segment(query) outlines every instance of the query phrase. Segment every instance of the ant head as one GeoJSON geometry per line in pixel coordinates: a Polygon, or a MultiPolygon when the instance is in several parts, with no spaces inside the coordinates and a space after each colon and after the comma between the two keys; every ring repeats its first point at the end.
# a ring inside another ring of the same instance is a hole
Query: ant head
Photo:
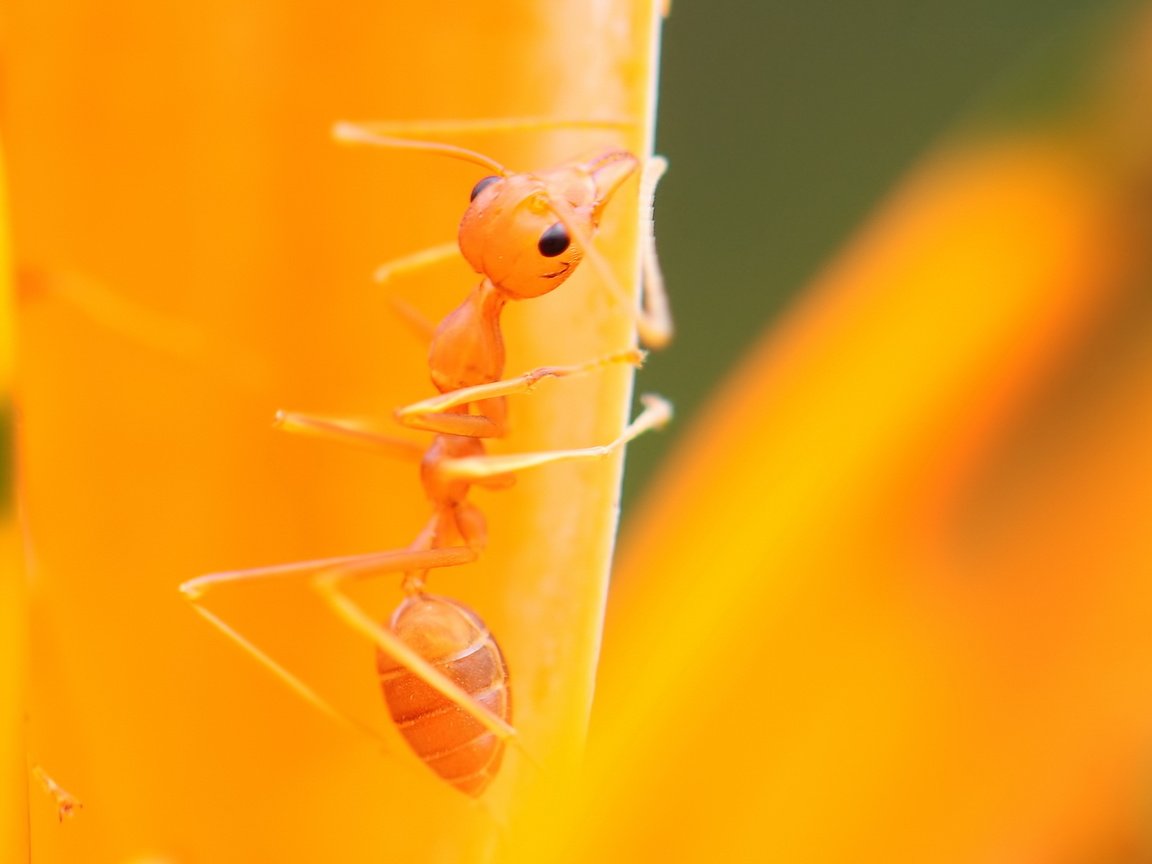
{"type": "Polygon", "coordinates": [[[572,165],[535,175],[519,174],[486,177],[477,183],[472,192],[472,201],[461,222],[459,237],[461,251],[473,268],[511,298],[520,299],[543,296],[556,288],[569,277],[585,254],[585,247],[598,223],[604,204],[636,168],[636,158],[627,153],[614,150],[588,162],[572,165]]]}

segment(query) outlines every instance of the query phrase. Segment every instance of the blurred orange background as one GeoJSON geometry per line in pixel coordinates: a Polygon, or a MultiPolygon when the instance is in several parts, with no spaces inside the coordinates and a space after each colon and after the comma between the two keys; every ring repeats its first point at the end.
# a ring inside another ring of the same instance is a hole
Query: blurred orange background
{"type": "MultiPolygon", "coordinates": [[[[767,92],[722,89],[723,76],[783,63],[720,43],[735,65],[711,70],[698,52],[668,75],[712,93],[711,114],[673,114],[665,126],[674,166],[658,212],[682,338],[639,379],[692,409],[661,472],[632,509],[613,591],[587,771],[577,772],[596,653],[620,466],[548,469],[483,502],[494,543],[478,568],[436,577],[442,589],[481,609],[510,654],[523,742],[492,794],[473,806],[406,758],[340,732],[195,618],[174,587],[200,572],[405,545],[425,518],[411,468],[271,432],[276,408],[377,416],[427,393],[421,350],[368,280],[379,262],[450,238],[474,170],[336,147],[326,135],[334,119],[622,114],[648,120],[654,11],[648,4],[519,3],[493,9],[360,7],[292,10],[215,4],[160,10],[125,4],[6,3],[3,120],[19,300],[21,460],[32,638],[27,733],[12,719],[0,756],[23,749],[85,804],[65,823],[33,783],[26,834],[17,819],[10,848],[40,861],[603,860],[1130,864],[1151,860],[1147,809],[1152,748],[1152,589],[1152,480],[1148,276],[1152,79],[1152,11],[1141,2],[1062,19],[1077,4],[907,11],[896,3],[869,26],[922,52],[881,56],[853,11],[742,10],[739,29],[804,61],[804,27],[826,16],[823,77],[778,84],[794,102],[836,91],[851,109],[808,128],[788,127],[767,92]],[[716,372],[782,303],[779,290],[803,285],[804,259],[864,223],[774,322],[724,386],[716,372]],[[812,132],[848,139],[843,167],[822,178],[787,166],[812,132]],[[957,105],[926,85],[950,59],[972,73],[950,95],[970,99],[965,121],[927,147],[957,105]],[[840,203],[820,235],[799,230],[817,219],[822,191],[840,203]],[[704,175],[704,192],[690,204],[676,186],[676,173],[704,175]],[[708,150],[674,148],[684,124],[699,126],[708,150]],[[876,114],[880,131],[857,132],[846,118],[876,114]],[[741,132],[713,123],[725,110],[749,121],[741,132]],[[906,129],[891,105],[926,107],[906,129]],[[775,149],[760,148],[762,123],[780,131],[775,149]],[[865,220],[864,200],[894,186],[865,220]],[[701,246],[692,223],[718,231],[701,246]],[[928,151],[903,173],[896,159],[928,151]]],[[[383,726],[363,647],[301,591],[277,587],[220,600],[245,629],[323,685],[340,707],[383,726]]],[[[626,343],[629,325],[587,276],[562,298],[509,314],[511,367],[581,360],[626,343]]],[[[623,422],[630,380],[623,373],[554,387],[516,407],[515,450],[598,443],[623,422]]],[[[598,145],[597,135],[568,132],[467,141],[513,166],[547,165],[598,145]]],[[[457,263],[413,279],[404,292],[435,317],[461,296],[474,278],[457,263]]],[[[603,246],[621,275],[635,270],[635,207],[621,206],[604,227],[603,246]]],[[[669,50],[715,8],[674,3],[669,50]]],[[[395,589],[385,584],[362,599],[386,612],[395,589]]],[[[0,693],[19,692],[21,666],[10,665],[0,693]]],[[[646,151],[642,124],[616,143],[646,151]]]]}

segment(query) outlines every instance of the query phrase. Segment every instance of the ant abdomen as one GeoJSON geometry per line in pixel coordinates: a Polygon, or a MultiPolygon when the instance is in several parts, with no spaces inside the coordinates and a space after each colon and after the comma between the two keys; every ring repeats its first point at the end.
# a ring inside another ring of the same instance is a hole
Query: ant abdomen
{"type": "MultiPolygon", "coordinates": [[[[413,751],[438,775],[464,793],[478,797],[498,771],[503,755],[504,743],[471,714],[384,653],[379,651],[377,662],[383,693],[393,720],[413,751]]],[[[502,653],[482,620],[469,607],[445,597],[421,594],[408,597],[393,614],[389,629],[478,703],[506,722],[512,720],[507,670],[502,653]]]]}

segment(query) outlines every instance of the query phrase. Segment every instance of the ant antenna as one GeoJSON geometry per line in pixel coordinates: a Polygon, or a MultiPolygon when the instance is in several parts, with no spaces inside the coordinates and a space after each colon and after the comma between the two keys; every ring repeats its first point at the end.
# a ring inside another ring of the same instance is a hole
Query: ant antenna
{"type": "Polygon", "coordinates": [[[510,172],[496,161],[477,152],[454,145],[437,142],[417,141],[408,139],[379,135],[363,125],[343,121],[335,124],[332,133],[335,139],[344,143],[364,144],[392,149],[406,149],[440,154],[479,165],[493,171],[501,176],[507,176],[510,172]]]}

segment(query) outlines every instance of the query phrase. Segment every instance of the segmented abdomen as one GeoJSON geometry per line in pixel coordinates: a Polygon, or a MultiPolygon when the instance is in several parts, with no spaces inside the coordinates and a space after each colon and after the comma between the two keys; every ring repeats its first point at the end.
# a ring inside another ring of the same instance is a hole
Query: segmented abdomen
{"type": "MultiPolygon", "coordinates": [[[[495,775],[503,757],[504,743],[474,717],[382,652],[378,652],[377,661],[383,693],[394,722],[417,755],[437,774],[466,794],[478,797],[495,775]]],[[[406,599],[395,612],[389,626],[398,637],[459,686],[475,700],[506,721],[512,720],[507,670],[502,653],[483,622],[471,609],[451,599],[432,595],[418,595],[406,599]]]]}

